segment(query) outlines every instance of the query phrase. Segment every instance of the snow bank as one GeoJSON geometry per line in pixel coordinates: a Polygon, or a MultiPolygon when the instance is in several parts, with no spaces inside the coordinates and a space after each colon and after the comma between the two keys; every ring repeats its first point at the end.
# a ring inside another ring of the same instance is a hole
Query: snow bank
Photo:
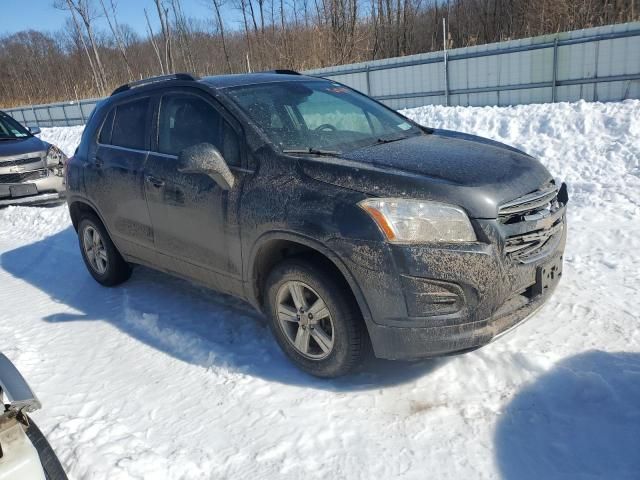
{"type": "Polygon", "coordinates": [[[640,100],[628,100],[621,103],[590,103],[586,102],[549,104],[523,105],[512,107],[453,107],[429,106],[406,110],[402,112],[419,123],[438,128],[458,130],[483,136],[512,145],[540,159],[555,176],[568,181],[573,207],[594,206],[605,208],[612,202],[629,203],[624,207],[632,213],[637,211],[639,197],[635,195],[640,187],[640,100]]]}
{"type": "Polygon", "coordinates": [[[56,145],[68,156],[74,155],[73,154],[80,141],[81,136],[85,126],[75,126],[73,127],[59,127],[43,128],[39,137],[43,140],[56,145]]]}
{"type": "MultiPolygon", "coordinates": [[[[0,349],[15,361],[38,393],[46,408],[35,415],[73,478],[291,478],[461,478],[549,479],[558,478],[636,478],[640,465],[636,452],[640,446],[640,334],[637,302],[640,297],[640,101],[605,104],[589,103],[520,106],[507,108],[449,108],[428,106],[404,112],[424,124],[476,133],[517,146],[542,159],[554,175],[570,182],[570,227],[563,281],[552,299],[535,318],[493,344],[467,355],[416,363],[372,362],[361,373],[334,381],[317,381],[297,371],[283,356],[258,316],[240,302],[140,267],[129,282],[116,290],[98,287],[85,270],[65,208],[8,208],[0,211],[0,349]]],[[[81,133],[81,127],[45,129],[42,136],[72,154],[81,133]]]]}

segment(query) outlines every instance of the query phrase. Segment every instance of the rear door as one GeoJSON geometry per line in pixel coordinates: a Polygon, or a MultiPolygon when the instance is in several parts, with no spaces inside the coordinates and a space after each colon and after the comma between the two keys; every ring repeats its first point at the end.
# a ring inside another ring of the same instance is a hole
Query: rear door
{"type": "Polygon", "coordinates": [[[240,140],[242,133],[240,125],[211,97],[195,89],[167,89],[160,98],[156,124],[158,129],[152,141],[152,149],[145,165],[145,191],[154,231],[155,246],[160,258],[164,258],[165,267],[201,281],[217,289],[231,293],[241,292],[241,255],[239,231],[237,216],[239,197],[246,172],[241,166],[242,160],[240,140]],[[235,186],[229,191],[223,190],[214,180],[205,174],[183,173],[178,171],[178,156],[183,149],[204,142],[212,144],[219,149],[235,177],[235,186]]]}
{"type": "Polygon", "coordinates": [[[151,255],[153,247],[153,231],[144,193],[143,169],[149,150],[151,120],[153,111],[152,97],[148,96],[133,99],[116,104],[106,116],[100,131],[96,148],[94,154],[90,156],[85,175],[87,190],[97,207],[115,243],[123,254],[145,259],[151,255]]]}

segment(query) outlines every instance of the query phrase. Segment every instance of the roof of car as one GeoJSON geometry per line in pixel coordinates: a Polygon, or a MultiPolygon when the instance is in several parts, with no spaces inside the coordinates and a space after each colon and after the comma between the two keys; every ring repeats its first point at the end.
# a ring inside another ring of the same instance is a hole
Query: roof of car
{"type": "Polygon", "coordinates": [[[297,74],[276,73],[268,72],[263,72],[259,73],[233,74],[210,76],[201,78],[200,81],[206,83],[215,88],[223,88],[244,85],[250,85],[277,82],[302,81],[307,80],[316,79],[318,78],[297,74]]]}
{"type": "Polygon", "coordinates": [[[105,99],[105,103],[110,103],[110,99],[119,94],[134,91],[143,92],[161,86],[170,86],[172,82],[199,82],[215,89],[220,89],[244,85],[250,85],[280,82],[292,82],[314,80],[324,80],[316,77],[306,76],[290,70],[274,70],[276,71],[241,74],[234,74],[211,76],[199,78],[187,73],[179,73],[152,77],[122,85],[114,90],[109,98],[105,99]]]}

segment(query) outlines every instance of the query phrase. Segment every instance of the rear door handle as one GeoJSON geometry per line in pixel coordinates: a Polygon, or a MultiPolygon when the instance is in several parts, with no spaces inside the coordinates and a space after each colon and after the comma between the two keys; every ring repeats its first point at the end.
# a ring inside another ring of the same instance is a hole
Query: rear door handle
{"type": "Polygon", "coordinates": [[[145,178],[147,182],[154,186],[154,187],[159,188],[163,187],[166,183],[162,180],[157,178],[151,175],[146,175],[145,178]]]}

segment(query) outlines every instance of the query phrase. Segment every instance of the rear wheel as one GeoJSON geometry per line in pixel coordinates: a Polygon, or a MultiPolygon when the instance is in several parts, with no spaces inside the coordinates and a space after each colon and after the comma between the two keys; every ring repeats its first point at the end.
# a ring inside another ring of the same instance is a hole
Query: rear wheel
{"type": "Polygon", "coordinates": [[[346,285],[342,279],[337,280],[333,272],[302,259],[292,259],[282,263],[273,270],[267,280],[266,305],[271,327],[280,346],[292,361],[303,370],[315,376],[331,378],[345,374],[361,363],[367,340],[367,336],[360,311],[346,285]]]}
{"type": "Polygon", "coordinates": [[[124,282],[130,278],[132,272],[131,267],[122,257],[111,240],[103,224],[95,215],[87,214],[79,221],[78,232],[79,244],[83,259],[87,268],[94,279],[104,286],[114,286],[124,282]]]}

